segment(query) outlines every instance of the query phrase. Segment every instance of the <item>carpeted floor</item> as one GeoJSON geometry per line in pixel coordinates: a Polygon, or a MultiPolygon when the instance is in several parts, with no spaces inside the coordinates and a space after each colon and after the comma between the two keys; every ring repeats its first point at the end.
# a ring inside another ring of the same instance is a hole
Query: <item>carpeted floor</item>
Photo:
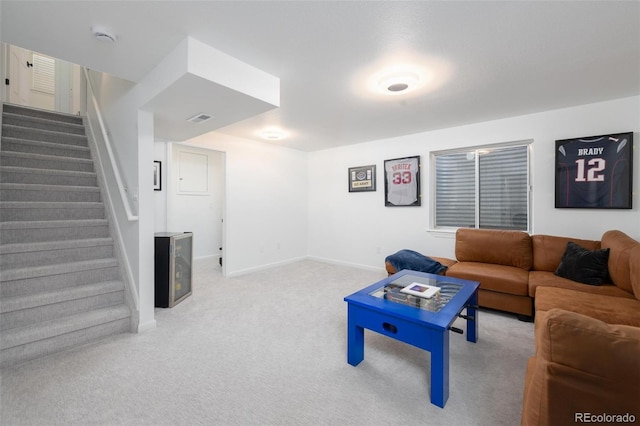
{"type": "Polygon", "coordinates": [[[397,425],[519,425],[526,360],[534,353],[533,324],[518,321],[515,316],[482,310],[479,314],[479,342],[468,343],[463,335],[451,334],[450,397],[444,410],[429,403],[429,353],[372,332],[365,332],[365,360],[356,368],[346,363],[346,304],[343,297],[385,277],[384,274],[309,260],[226,280],[213,262],[197,261],[193,295],[172,309],[156,309],[157,329],[145,333],[120,335],[100,342],[2,370],[0,418],[1,425],[397,425]]]}

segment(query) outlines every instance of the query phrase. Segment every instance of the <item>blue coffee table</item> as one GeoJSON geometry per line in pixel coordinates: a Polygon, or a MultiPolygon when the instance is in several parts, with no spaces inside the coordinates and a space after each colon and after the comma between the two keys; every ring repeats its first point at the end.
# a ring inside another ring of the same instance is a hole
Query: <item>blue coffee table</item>
{"type": "Polygon", "coordinates": [[[476,343],[478,334],[477,297],[478,282],[407,270],[403,270],[385,279],[367,287],[344,298],[348,305],[348,363],[356,367],[364,358],[364,329],[368,329],[430,352],[431,364],[431,403],[444,408],[449,396],[449,333],[453,323],[466,308],[466,337],[467,341],[476,343]],[[405,294],[399,290],[413,283],[417,283],[440,287],[439,294],[428,299],[405,294]]]}

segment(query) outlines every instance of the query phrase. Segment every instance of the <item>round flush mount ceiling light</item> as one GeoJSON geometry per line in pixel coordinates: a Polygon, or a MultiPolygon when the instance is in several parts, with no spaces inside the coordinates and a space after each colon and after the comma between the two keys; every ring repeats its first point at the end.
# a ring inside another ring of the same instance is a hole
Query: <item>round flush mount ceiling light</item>
{"type": "Polygon", "coordinates": [[[411,52],[398,51],[391,56],[383,57],[370,64],[364,66],[352,74],[349,84],[353,92],[360,97],[382,102],[390,102],[403,101],[427,95],[437,90],[451,79],[454,70],[452,65],[448,62],[436,57],[424,56],[411,52]]]}
{"type": "Polygon", "coordinates": [[[388,92],[392,94],[400,93],[410,91],[415,89],[420,81],[419,77],[416,73],[408,72],[396,72],[382,77],[379,81],[378,85],[380,90],[388,92]]]}
{"type": "Polygon", "coordinates": [[[287,136],[287,133],[282,130],[273,128],[271,129],[267,129],[260,132],[259,135],[261,138],[272,141],[275,141],[283,139],[287,136]]]}
{"type": "Polygon", "coordinates": [[[376,72],[370,74],[367,85],[370,92],[387,96],[399,96],[418,91],[429,84],[433,79],[433,74],[427,67],[404,63],[385,67],[376,72]]]}
{"type": "Polygon", "coordinates": [[[94,26],[90,29],[95,38],[100,41],[109,43],[113,43],[116,41],[117,37],[113,34],[104,28],[100,26],[94,26]]]}

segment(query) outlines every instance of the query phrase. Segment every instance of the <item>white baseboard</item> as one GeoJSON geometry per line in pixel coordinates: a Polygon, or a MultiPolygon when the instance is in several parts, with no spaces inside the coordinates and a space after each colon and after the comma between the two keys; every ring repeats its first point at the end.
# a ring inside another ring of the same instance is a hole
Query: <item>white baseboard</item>
{"type": "Polygon", "coordinates": [[[269,264],[262,265],[241,270],[228,273],[227,276],[228,278],[235,277],[272,268],[285,265],[294,263],[303,260],[308,259],[307,255],[300,257],[289,259],[282,261],[269,264]]]}
{"type": "Polygon", "coordinates": [[[302,256],[300,257],[294,258],[283,261],[262,265],[241,270],[228,273],[227,278],[235,277],[272,268],[289,264],[305,260],[310,260],[342,266],[350,267],[375,272],[382,272],[386,273],[386,270],[383,266],[379,267],[374,267],[350,262],[346,262],[332,259],[314,256],[302,256]]]}
{"type": "Polygon", "coordinates": [[[141,323],[138,326],[137,332],[140,333],[154,329],[157,327],[157,323],[155,319],[152,320],[141,323]]]}
{"type": "Polygon", "coordinates": [[[385,267],[374,267],[350,262],[346,262],[333,259],[326,258],[314,256],[306,256],[307,259],[326,263],[331,264],[350,267],[371,271],[376,272],[386,271],[385,267]]]}

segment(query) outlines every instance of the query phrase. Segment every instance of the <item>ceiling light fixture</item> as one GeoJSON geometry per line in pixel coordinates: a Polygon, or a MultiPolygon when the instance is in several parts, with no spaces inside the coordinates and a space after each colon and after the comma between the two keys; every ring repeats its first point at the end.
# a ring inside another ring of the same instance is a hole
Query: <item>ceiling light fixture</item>
{"type": "Polygon", "coordinates": [[[384,91],[390,94],[395,94],[408,91],[415,89],[420,80],[417,74],[409,72],[400,72],[383,76],[379,81],[379,88],[384,91]]]}
{"type": "Polygon", "coordinates": [[[366,82],[366,86],[370,92],[380,95],[391,96],[404,96],[410,93],[414,94],[419,92],[433,81],[434,74],[427,66],[404,62],[402,62],[382,68],[368,76],[366,82]]]}
{"type": "Polygon", "coordinates": [[[286,136],[285,135],[282,131],[274,130],[268,130],[270,131],[265,131],[261,133],[261,137],[264,139],[271,140],[278,140],[282,139],[286,136]]]}
{"type": "Polygon", "coordinates": [[[112,43],[116,41],[117,37],[104,28],[99,26],[95,26],[91,28],[92,33],[97,40],[105,42],[112,43]]]}

